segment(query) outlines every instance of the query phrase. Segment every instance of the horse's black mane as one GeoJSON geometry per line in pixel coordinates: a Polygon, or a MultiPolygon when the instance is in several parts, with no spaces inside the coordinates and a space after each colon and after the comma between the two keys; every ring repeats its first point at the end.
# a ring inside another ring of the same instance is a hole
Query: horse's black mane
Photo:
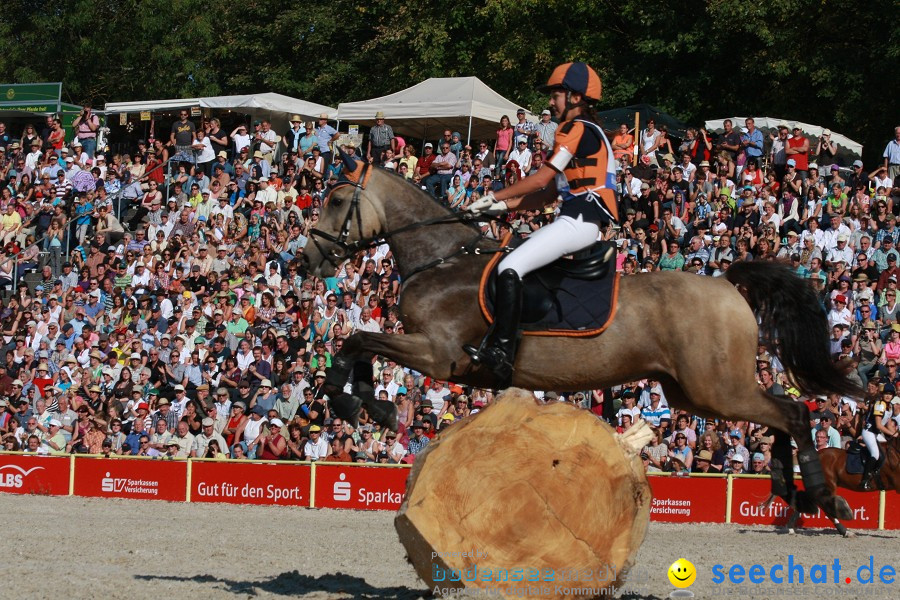
{"type": "MultiPolygon", "coordinates": [[[[476,221],[468,221],[435,198],[424,190],[418,185],[411,180],[408,180],[395,171],[378,166],[374,167],[376,169],[382,173],[398,178],[406,185],[415,190],[418,194],[443,210],[448,215],[459,216],[459,223],[466,225],[476,231],[480,231],[476,221]]],[[[343,177],[337,182],[340,184],[351,183],[350,181],[343,177]]],[[[486,240],[491,238],[485,238],[486,240]]]]}

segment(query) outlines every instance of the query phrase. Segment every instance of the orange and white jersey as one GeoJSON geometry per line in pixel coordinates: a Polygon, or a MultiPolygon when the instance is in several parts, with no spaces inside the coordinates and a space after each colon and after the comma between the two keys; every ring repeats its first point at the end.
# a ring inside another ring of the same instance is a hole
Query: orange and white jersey
{"type": "Polygon", "coordinates": [[[591,121],[576,118],[575,120],[565,122],[557,129],[554,150],[547,163],[558,172],[557,179],[557,188],[564,201],[579,198],[599,198],[614,220],[618,221],[617,207],[615,198],[616,180],[616,163],[609,141],[599,125],[591,121]]]}

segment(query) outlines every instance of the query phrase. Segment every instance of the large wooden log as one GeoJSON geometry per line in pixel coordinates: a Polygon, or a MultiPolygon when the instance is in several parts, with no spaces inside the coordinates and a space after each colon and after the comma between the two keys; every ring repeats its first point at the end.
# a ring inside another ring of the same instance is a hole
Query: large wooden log
{"type": "Polygon", "coordinates": [[[395,520],[397,532],[418,575],[436,592],[488,590],[497,597],[522,597],[525,586],[529,597],[558,598],[589,598],[603,593],[603,588],[621,584],[643,540],[649,520],[651,494],[638,453],[651,434],[646,426],[621,436],[592,413],[561,403],[538,405],[530,392],[513,388],[502,394],[492,406],[439,434],[415,462],[409,478],[406,498],[395,520]]]}

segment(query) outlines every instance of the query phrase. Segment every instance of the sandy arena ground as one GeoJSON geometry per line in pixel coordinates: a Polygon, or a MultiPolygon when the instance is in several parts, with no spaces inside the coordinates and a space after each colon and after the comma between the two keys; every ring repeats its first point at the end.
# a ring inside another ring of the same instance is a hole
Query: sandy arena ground
{"type": "MultiPolygon", "coordinates": [[[[19,598],[97,598],[129,600],[187,598],[221,599],[292,597],[308,600],[331,599],[412,599],[433,597],[408,564],[392,524],[393,513],[295,509],[289,508],[21,496],[0,494],[0,511],[7,516],[6,534],[0,537],[0,545],[6,589],[19,598]]],[[[856,569],[873,555],[876,572],[884,563],[900,570],[900,532],[871,532],[846,540],[831,532],[806,531],[792,536],[769,529],[719,525],[692,526],[652,524],[638,559],[643,581],[633,583],[639,590],[620,596],[626,598],[668,598],[673,589],[665,573],[672,561],[684,555],[696,565],[699,575],[691,589],[697,598],[822,598],[839,594],[847,598],[900,598],[900,583],[862,585],[856,581],[856,569]],[[713,586],[711,571],[714,564],[761,563],[767,570],[775,563],[786,562],[790,552],[798,564],[829,564],[829,584],[713,586]],[[846,574],[855,578],[851,584],[832,584],[830,568],[836,556],[841,559],[841,580],[846,574]]]]}

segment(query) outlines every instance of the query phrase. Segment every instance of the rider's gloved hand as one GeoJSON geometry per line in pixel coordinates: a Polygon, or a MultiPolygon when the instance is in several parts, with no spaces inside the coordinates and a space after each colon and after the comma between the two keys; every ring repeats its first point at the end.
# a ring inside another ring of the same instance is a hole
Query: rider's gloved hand
{"type": "Polygon", "coordinates": [[[509,211],[509,209],[506,203],[495,199],[493,192],[489,193],[472,203],[467,210],[474,215],[502,215],[509,211]]]}

